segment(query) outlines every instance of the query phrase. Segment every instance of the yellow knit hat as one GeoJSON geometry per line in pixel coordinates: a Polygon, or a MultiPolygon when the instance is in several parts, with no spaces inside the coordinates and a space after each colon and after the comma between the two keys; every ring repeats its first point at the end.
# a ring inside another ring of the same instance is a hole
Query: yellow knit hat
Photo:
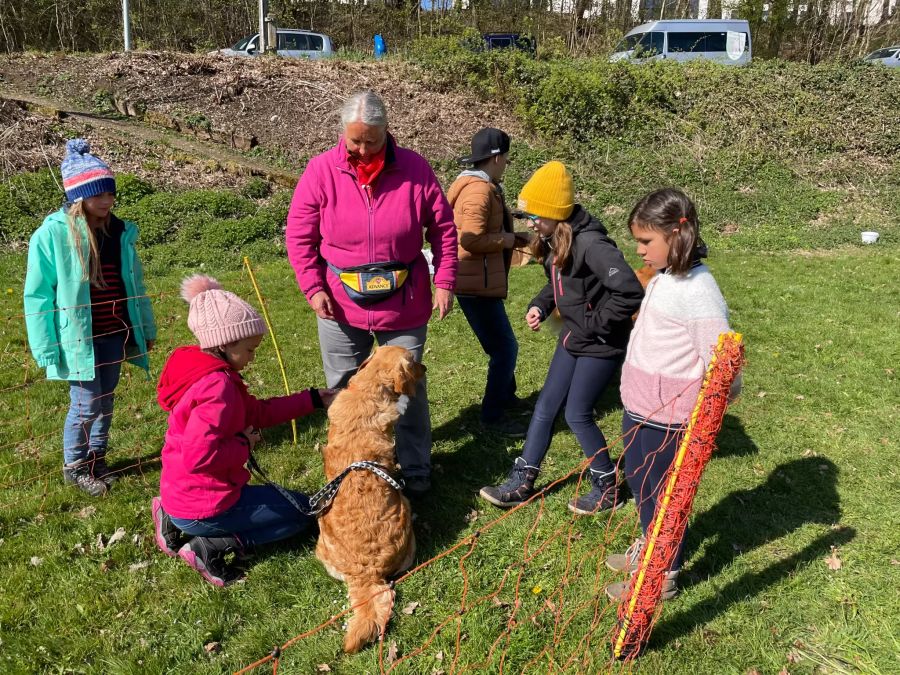
{"type": "Polygon", "coordinates": [[[525,184],[518,196],[518,207],[525,212],[544,218],[560,221],[566,220],[571,214],[574,208],[574,191],[572,179],[565,166],[560,161],[550,161],[539,168],[525,184]]]}

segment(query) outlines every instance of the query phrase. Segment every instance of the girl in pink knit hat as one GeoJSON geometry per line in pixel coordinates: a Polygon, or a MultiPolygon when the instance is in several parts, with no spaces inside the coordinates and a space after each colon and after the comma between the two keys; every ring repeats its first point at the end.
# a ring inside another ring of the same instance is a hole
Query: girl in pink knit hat
{"type": "Polygon", "coordinates": [[[231,553],[239,557],[251,547],[284,539],[308,530],[315,519],[300,512],[309,507],[308,497],[300,492],[281,491],[274,485],[247,485],[251,474],[245,467],[256,444],[261,440],[259,429],[280,424],[329,406],[335,392],[328,389],[308,389],[293,395],[260,400],[250,394],[240,372],[251,363],[266,331],[266,324],[254,308],[231,292],[225,291],[215,279],[198,275],[183,280],[182,297],[189,303],[188,324],[200,345],[179,347],[167,358],[158,387],[158,402],[170,415],[163,449],[159,496],[151,501],[156,541],[161,550],[170,556],[178,555],[212,584],[222,587],[239,579],[243,574],[227,560],[231,553]]]}

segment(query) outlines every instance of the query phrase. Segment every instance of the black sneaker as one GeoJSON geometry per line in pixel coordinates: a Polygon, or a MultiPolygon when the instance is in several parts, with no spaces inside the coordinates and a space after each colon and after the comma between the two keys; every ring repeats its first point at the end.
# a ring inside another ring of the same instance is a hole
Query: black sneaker
{"type": "Polygon", "coordinates": [[[627,498],[624,492],[616,483],[616,471],[606,474],[590,469],[589,474],[591,489],[588,493],[569,501],[568,509],[578,515],[592,515],[605,510],[616,510],[625,504],[627,498]]]}
{"type": "Polygon", "coordinates": [[[420,498],[425,496],[431,489],[431,482],[429,476],[417,476],[404,477],[405,485],[403,491],[408,498],[420,498]]]}
{"type": "Polygon", "coordinates": [[[511,419],[507,415],[493,422],[482,422],[482,427],[487,431],[501,435],[510,438],[518,439],[526,437],[528,427],[527,424],[511,419]]]}
{"type": "Polygon", "coordinates": [[[518,505],[526,501],[536,493],[534,486],[535,481],[539,473],[539,468],[527,465],[523,457],[517,457],[507,480],[499,486],[486,486],[480,490],[480,496],[492,504],[502,508],[510,508],[518,505]]]}
{"type": "Polygon", "coordinates": [[[172,522],[170,517],[164,510],[162,506],[160,497],[153,497],[151,504],[151,513],[154,526],[155,540],[159,548],[167,555],[174,558],[183,544],[188,541],[189,537],[180,531],[172,522]]]}
{"type": "Polygon", "coordinates": [[[204,537],[196,536],[180,548],[178,554],[189,566],[196,570],[210,583],[218,587],[225,587],[243,578],[243,572],[234,565],[234,560],[240,557],[243,551],[240,541],[235,536],[221,537],[204,537]]]}
{"type": "Polygon", "coordinates": [[[97,451],[91,451],[88,456],[88,463],[90,464],[92,476],[96,479],[101,480],[109,486],[110,486],[119,478],[109,467],[106,462],[106,450],[99,450],[97,451]]]}
{"type": "Polygon", "coordinates": [[[90,463],[83,460],[72,465],[64,465],[63,472],[65,482],[74,485],[83,491],[95,497],[102,496],[108,492],[109,487],[105,482],[92,476],[90,463]]]}
{"type": "Polygon", "coordinates": [[[507,402],[504,409],[509,413],[522,416],[530,416],[533,412],[533,404],[526,399],[513,395],[507,402]]]}

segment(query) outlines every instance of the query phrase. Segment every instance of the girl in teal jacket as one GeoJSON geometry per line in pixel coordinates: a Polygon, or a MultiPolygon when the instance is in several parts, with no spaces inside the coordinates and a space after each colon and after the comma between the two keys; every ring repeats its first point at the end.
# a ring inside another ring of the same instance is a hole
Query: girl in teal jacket
{"type": "Polygon", "coordinates": [[[128,360],[149,372],[148,352],[156,339],[156,328],[135,245],[138,234],[135,223],[120,220],[110,212],[115,200],[115,180],[108,166],[89,152],[89,145],[83,138],[67,142],[67,154],[61,166],[67,205],[46,218],[30,239],[24,295],[25,316],[30,349],[39,366],[46,369],[47,378],[70,381],[70,405],[63,432],[64,479],[95,497],[106,493],[114,478],[105,461],[114,397],[123,361],[128,360]]]}

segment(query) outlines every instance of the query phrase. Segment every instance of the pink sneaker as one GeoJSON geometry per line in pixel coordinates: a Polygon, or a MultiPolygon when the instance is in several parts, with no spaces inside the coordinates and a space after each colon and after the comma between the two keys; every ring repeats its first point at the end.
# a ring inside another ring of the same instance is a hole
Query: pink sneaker
{"type": "Polygon", "coordinates": [[[237,537],[202,537],[198,536],[193,538],[178,551],[178,556],[184,560],[189,566],[196,570],[210,583],[218,587],[225,587],[243,578],[243,573],[232,564],[226,561],[226,555],[231,554],[239,555],[242,551],[242,547],[237,537]]]}
{"type": "Polygon", "coordinates": [[[175,527],[170,518],[165,512],[162,506],[160,497],[153,497],[151,504],[151,511],[154,527],[155,540],[161,551],[170,557],[175,557],[178,549],[185,539],[185,535],[175,527]]]}

